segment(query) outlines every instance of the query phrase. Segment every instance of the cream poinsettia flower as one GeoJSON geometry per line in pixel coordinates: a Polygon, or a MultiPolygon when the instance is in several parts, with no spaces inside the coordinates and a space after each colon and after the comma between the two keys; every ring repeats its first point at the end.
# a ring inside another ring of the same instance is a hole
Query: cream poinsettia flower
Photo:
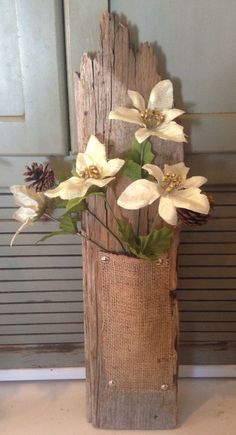
{"type": "Polygon", "coordinates": [[[63,199],[68,200],[79,197],[84,197],[91,186],[97,186],[101,188],[105,186],[112,181],[116,177],[114,177],[121,168],[125,162],[124,160],[118,158],[112,159],[107,161],[105,145],[101,143],[93,134],[90,138],[84,153],[79,153],[76,160],[76,170],[77,176],[74,176],[65,181],[60,183],[59,186],[54,189],[46,191],[45,195],[51,198],[58,197],[58,196],[63,199]]]}
{"type": "Polygon", "coordinates": [[[10,190],[14,197],[16,204],[21,207],[14,213],[12,217],[18,221],[22,223],[11,240],[10,245],[12,245],[17,235],[26,227],[31,225],[41,217],[45,213],[47,199],[43,192],[36,192],[31,188],[27,187],[24,185],[15,185],[10,187],[10,190]]]}
{"type": "Polygon", "coordinates": [[[207,181],[206,177],[198,176],[194,176],[186,179],[189,169],[183,162],[172,165],[165,165],[163,173],[158,166],[151,164],[147,164],[142,167],[157,180],[153,182],[146,179],[140,179],[130,184],[119,197],[117,203],[123,208],[132,210],[141,208],[148,205],[152,204],[155,200],[159,199],[158,213],[163,220],[174,227],[177,223],[177,215],[176,208],[183,208],[204,214],[208,214],[210,207],[208,199],[206,195],[201,193],[199,187],[207,181]]]}
{"type": "Polygon", "coordinates": [[[109,119],[113,119],[120,120],[140,125],[142,127],[136,131],[135,136],[138,142],[140,143],[146,140],[151,135],[157,136],[162,139],[178,142],[186,142],[182,126],[173,121],[177,117],[184,113],[184,111],[173,108],[173,86],[171,80],[162,80],[153,87],[149,99],[147,108],[143,96],[137,92],[129,90],[128,94],[132,101],[134,108],[119,107],[115,110],[110,112],[109,119]]]}

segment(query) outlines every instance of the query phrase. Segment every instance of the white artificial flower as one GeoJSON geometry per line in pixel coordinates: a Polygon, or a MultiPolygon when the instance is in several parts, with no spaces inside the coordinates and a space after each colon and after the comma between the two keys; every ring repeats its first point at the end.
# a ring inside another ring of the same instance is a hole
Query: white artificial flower
{"type": "Polygon", "coordinates": [[[147,164],[142,167],[157,180],[153,182],[146,179],[140,179],[130,184],[123,192],[118,199],[117,203],[123,208],[133,210],[152,204],[155,200],[160,199],[159,203],[158,212],[161,218],[170,225],[177,225],[177,215],[176,208],[183,208],[204,214],[208,214],[210,206],[207,196],[201,193],[200,187],[208,180],[204,177],[200,176],[194,176],[186,179],[189,170],[183,162],[172,165],[164,165],[164,173],[158,166],[151,164],[147,164]]]}
{"type": "Polygon", "coordinates": [[[31,188],[27,187],[24,185],[15,185],[10,187],[10,190],[14,197],[16,204],[21,207],[15,212],[12,217],[18,221],[22,223],[22,224],[13,237],[10,244],[12,245],[17,235],[27,226],[31,225],[40,218],[43,214],[45,210],[46,206],[46,198],[43,192],[36,192],[31,188]]]}
{"type": "Polygon", "coordinates": [[[162,80],[153,87],[149,97],[148,106],[146,107],[145,101],[142,95],[135,91],[128,90],[128,94],[132,101],[134,108],[119,107],[115,110],[110,112],[109,119],[120,120],[140,125],[142,127],[136,131],[135,136],[138,142],[141,143],[146,140],[149,136],[153,135],[165,140],[179,142],[186,142],[182,126],[173,121],[177,117],[184,113],[184,111],[173,108],[173,86],[171,80],[162,80]]]}
{"type": "Polygon", "coordinates": [[[84,197],[91,186],[97,186],[101,188],[108,184],[115,178],[114,176],[121,168],[125,162],[124,160],[118,158],[112,159],[107,161],[105,145],[101,143],[93,134],[90,138],[84,153],[78,153],[76,161],[76,170],[77,176],[74,176],[63,182],[62,182],[54,189],[46,191],[45,195],[51,198],[58,197],[58,196],[63,199],[68,200],[79,197],[84,197]]]}

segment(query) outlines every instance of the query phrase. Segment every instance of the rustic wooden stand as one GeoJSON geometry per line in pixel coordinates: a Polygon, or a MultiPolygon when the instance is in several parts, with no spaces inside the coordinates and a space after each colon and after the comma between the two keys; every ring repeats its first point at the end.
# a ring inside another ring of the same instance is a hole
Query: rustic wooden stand
{"type": "MultiPolygon", "coordinates": [[[[108,120],[108,115],[111,110],[119,106],[130,106],[130,101],[127,94],[128,89],[139,91],[147,101],[151,89],[160,79],[157,69],[157,59],[152,46],[147,43],[141,44],[135,53],[130,46],[128,28],[126,24],[121,23],[116,15],[105,12],[101,19],[101,40],[100,49],[93,58],[87,54],[82,56],[80,74],[75,76],[76,104],[79,145],[79,150],[84,151],[91,133],[96,135],[100,141],[108,145],[108,152],[109,158],[123,156],[130,146],[136,126],[122,122],[108,120]]],[[[155,390],[139,392],[127,391],[117,391],[110,394],[109,388],[104,388],[105,373],[103,368],[100,342],[102,333],[99,312],[99,289],[97,281],[97,262],[98,254],[95,247],[88,243],[84,243],[83,251],[84,281],[85,333],[87,399],[87,409],[88,419],[94,426],[99,427],[118,429],[125,428],[130,429],[135,428],[140,429],[171,428],[176,426],[177,398],[177,375],[178,363],[173,365],[173,384],[155,390]]],[[[165,162],[171,164],[183,160],[183,145],[170,142],[165,142],[152,138],[153,150],[157,156],[156,163],[161,165],[165,162]]],[[[176,281],[176,253],[178,242],[177,236],[169,253],[171,265],[171,276],[170,301],[172,308],[173,353],[177,351],[178,335],[178,311],[175,297],[176,281]]],[[[83,226],[89,236],[99,242],[107,249],[114,252],[119,252],[119,246],[116,241],[105,232],[95,221],[92,217],[88,215],[84,217],[83,226]]],[[[90,208],[95,211],[103,221],[108,223],[116,231],[110,212],[106,207],[102,198],[97,197],[90,201],[90,208]]],[[[143,209],[141,213],[141,230],[144,234],[151,225],[155,211],[155,205],[150,208],[143,209]]],[[[119,214],[115,199],[119,193],[121,187],[119,182],[119,187],[113,184],[109,189],[109,201],[114,211],[119,214]]],[[[125,211],[125,215],[134,223],[137,215],[133,212],[125,211]]]]}

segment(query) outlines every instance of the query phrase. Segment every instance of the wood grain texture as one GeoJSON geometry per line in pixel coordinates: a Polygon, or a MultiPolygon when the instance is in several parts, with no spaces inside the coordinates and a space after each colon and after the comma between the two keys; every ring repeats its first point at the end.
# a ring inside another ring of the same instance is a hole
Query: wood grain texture
{"type": "MultiPolygon", "coordinates": [[[[90,135],[94,134],[108,146],[108,157],[123,156],[129,148],[136,126],[116,121],[112,122],[108,120],[108,115],[111,110],[119,106],[129,106],[130,102],[127,93],[128,89],[138,90],[147,100],[152,88],[160,79],[157,69],[157,60],[151,45],[147,43],[141,45],[136,53],[131,49],[129,43],[129,32],[126,24],[120,22],[115,14],[109,15],[106,11],[101,18],[101,34],[100,49],[92,59],[87,53],[82,57],[80,74],[75,76],[76,103],[79,146],[79,151],[84,151],[90,135]]],[[[104,369],[101,365],[99,339],[101,332],[99,328],[98,316],[99,308],[96,281],[97,271],[96,252],[94,247],[85,242],[83,250],[84,266],[84,290],[86,350],[87,402],[88,418],[96,427],[125,428],[170,428],[176,426],[176,411],[177,367],[173,367],[173,388],[168,391],[144,391],[140,395],[135,392],[112,392],[104,387],[103,383],[104,369]],[[101,409],[104,402],[109,403],[107,410],[101,409]]],[[[156,163],[162,164],[183,161],[183,149],[181,144],[163,142],[155,138],[153,142],[153,148],[157,156],[156,163]]],[[[84,219],[83,226],[89,237],[96,240],[107,250],[119,253],[119,247],[114,239],[109,236],[88,214],[84,219]]],[[[90,207],[105,222],[109,223],[113,230],[117,231],[110,214],[101,198],[90,199],[90,207]]],[[[156,210],[154,206],[148,209],[143,209],[141,213],[141,232],[145,233],[150,227],[156,210]]],[[[109,201],[117,216],[121,214],[116,205],[116,197],[125,185],[122,181],[109,187],[109,201]]],[[[177,238],[169,254],[173,272],[171,289],[176,289],[176,256],[177,238]]],[[[176,300],[171,298],[173,309],[173,331],[175,345],[177,345],[178,327],[178,312],[176,300]]],[[[136,221],[136,213],[128,211],[122,212],[134,225],[136,221]]]]}

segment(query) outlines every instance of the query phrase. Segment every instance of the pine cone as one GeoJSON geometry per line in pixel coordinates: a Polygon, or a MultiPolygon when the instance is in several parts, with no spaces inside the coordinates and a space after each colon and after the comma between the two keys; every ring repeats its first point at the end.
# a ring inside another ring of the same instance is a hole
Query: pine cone
{"type": "Polygon", "coordinates": [[[214,201],[212,196],[203,192],[208,198],[210,205],[210,210],[208,214],[204,214],[192,211],[187,209],[181,208],[177,208],[177,213],[179,222],[183,224],[191,226],[194,225],[201,225],[206,224],[211,216],[214,206],[214,201]]]}
{"type": "Polygon", "coordinates": [[[39,164],[35,162],[33,162],[30,166],[26,166],[26,170],[23,175],[25,176],[25,181],[29,183],[29,187],[34,188],[36,192],[42,192],[47,190],[53,187],[55,183],[55,178],[53,169],[48,165],[48,163],[43,164],[39,164]]]}

